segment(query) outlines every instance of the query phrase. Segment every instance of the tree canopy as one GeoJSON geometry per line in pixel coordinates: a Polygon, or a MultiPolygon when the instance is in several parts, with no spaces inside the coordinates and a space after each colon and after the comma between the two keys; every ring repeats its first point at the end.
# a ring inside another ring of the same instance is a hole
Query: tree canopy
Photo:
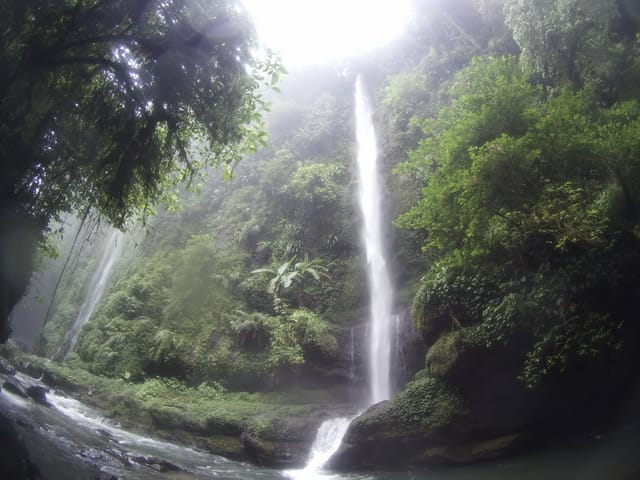
{"type": "Polygon", "coordinates": [[[240,4],[233,1],[151,0],[117,1],[96,0],[55,1],[30,0],[5,2],[0,8],[1,49],[0,58],[0,160],[3,168],[0,184],[0,271],[0,320],[2,324],[24,289],[31,270],[31,257],[50,220],[62,212],[92,209],[120,228],[136,212],[143,211],[161,198],[171,184],[187,179],[205,165],[234,163],[244,151],[254,149],[265,140],[260,121],[265,104],[259,90],[276,82],[281,67],[272,58],[258,59],[253,51],[254,33],[240,4]]]}

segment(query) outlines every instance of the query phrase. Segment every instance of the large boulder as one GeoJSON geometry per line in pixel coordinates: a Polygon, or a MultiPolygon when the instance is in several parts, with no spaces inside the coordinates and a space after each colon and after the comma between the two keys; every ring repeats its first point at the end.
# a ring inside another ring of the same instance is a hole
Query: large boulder
{"type": "Polygon", "coordinates": [[[354,414],[351,409],[334,405],[294,406],[280,406],[255,414],[230,416],[222,412],[211,411],[204,415],[193,415],[175,405],[158,405],[147,410],[154,427],[161,433],[169,433],[171,438],[186,443],[195,443],[213,453],[237,460],[248,460],[259,465],[277,468],[300,468],[306,463],[317,429],[324,420],[337,416],[345,416],[354,414]]]}
{"type": "Polygon", "coordinates": [[[0,413],[0,478],[7,479],[19,479],[32,480],[41,479],[42,477],[37,467],[31,460],[24,441],[14,425],[14,422],[0,413]]]}
{"type": "Polygon", "coordinates": [[[46,395],[50,390],[48,386],[37,380],[20,373],[16,373],[14,376],[2,375],[2,387],[14,394],[26,398],[30,398],[39,403],[48,407],[49,405],[46,395]]]}
{"type": "Polygon", "coordinates": [[[374,405],[352,422],[339,450],[329,461],[329,468],[339,470],[353,470],[386,468],[403,465],[420,463],[420,459],[428,449],[441,445],[452,445],[460,442],[469,435],[468,426],[471,420],[467,403],[458,391],[442,381],[423,374],[408,384],[406,388],[392,400],[374,405]]]}
{"type": "Polygon", "coordinates": [[[524,359],[521,352],[505,344],[495,343],[487,346],[478,334],[475,327],[470,327],[445,334],[437,340],[427,352],[425,366],[427,374],[456,387],[466,399],[474,421],[474,427],[480,436],[492,437],[518,431],[531,423],[540,402],[539,392],[526,389],[518,379],[522,363],[524,359]]]}
{"type": "Polygon", "coordinates": [[[372,406],[352,423],[339,450],[329,462],[329,467],[340,471],[404,468],[412,466],[427,466],[471,463],[495,458],[532,448],[543,439],[552,437],[557,433],[586,433],[580,429],[605,426],[613,402],[605,398],[610,390],[601,387],[608,384],[602,371],[599,377],[593,375],[597,368],[588,368],[583,375],[550,376],[534,389],[526,388],[518,379],[524,361],[526,337],[514,334],[506,342],[487,342],[479,324],[441,333],[426,354],[425,368],[392,400],[372,406]]]}
{"type": "Polygon", "coordinates": [[[522,362],[522,354],[501,344],[487,345],[477,333],[477,327],[472,326],[441,334],[429,349],[426,356],[426,366],[404,390],[391,400],[372,407],[352,423],[340,449],[330,461],[330,467],[339,470],[381,469],[419,465],[459,464],[489,459],[515,452],[531,444],[531,437],[522,433],[539,412],[537,393],[523,387],[517,380],[518,370],[522,362]]]}

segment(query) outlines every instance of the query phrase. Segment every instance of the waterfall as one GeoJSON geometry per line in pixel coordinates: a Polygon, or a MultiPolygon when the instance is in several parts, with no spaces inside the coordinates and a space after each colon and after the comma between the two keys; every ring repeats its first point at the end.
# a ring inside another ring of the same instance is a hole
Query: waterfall
{"type": "Polygon", "coordinates": [[[377,147],[371,107],[365,93],[361,77],[357,78],[356,85],[356,129],[358,145],[358,160],[360,182],[359,195],[359,202],[364,222],[362,236],[365,248],[368,267],[367,272],[368,276],[370,299],[369,361],[370,395],[370,403],[376,403],[389,398],[391,394],[390,363],[392,338],[392,286],[386,263],[382,227],[382,206],[377,161],[377,147]]]}
{"type": "Polygon", "coordinates": [[[120,254],[122,239],[122,234],[119,230],[114,230],[107,240],[99,263],[91,278],[84,301],[73,323],[66,333],[60,347],[53,358],[62,359],[74,347],[83,326],[88,321],[100,300],[105,289],[113,267],[120,254]]]}
{"type": "Polygon", "coordinates": [[[350,330],[349,354],[349,379],[356,379],[355,362],[355,342],[354,327],[351,327],[350,330]]]}
{"type": "MultiPolygon", "coordinates": [[[[370,296],[370,320],[367,330],[369,341],[369,370],[370,392],[369,405],[389,399],[391,394],[390,366],[393,331],[392,326],[397,324],[392,314],[392,289],[390,276],[387,268],[384,248],[382,222],[382,206],[377,163],[377,148],[371,108],[364,91],[361,76],[357,77],[355,89],[356,134],[358,146],[357,162],[359,167],[359,203],[363,218],[362,238],[364,243],[368,267],[367,272],[370,296]]],[[[351,421],[355,418],[341,417],[327,420],[320,426],[313,444],[307,466],[302,470],[289,472],[290,477],[298,479],[327,478],[319,472],[332,455],[339,447],[351,421]]],[[[354,348],[353,329],[351,329],[350,360],[354,360],[354,348]]]]}
{"type": "Polygon", "coordinates": [[[295,480],[306,480],[325,479],[330,478],[321,471],[323,466],[338,449],[351,421],[354,417],[340,417],[327,420],[322,423],[317,432],[305,468],[300,470],[290,470],[286,472],[289,477],[295,480]]]}

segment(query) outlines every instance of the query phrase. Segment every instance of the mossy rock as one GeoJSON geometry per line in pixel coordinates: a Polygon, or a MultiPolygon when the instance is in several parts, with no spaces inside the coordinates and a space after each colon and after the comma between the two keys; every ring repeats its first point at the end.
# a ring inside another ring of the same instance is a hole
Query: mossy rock
{"type": "Polygon", "coordinates": [[[355,420],[350,429],[351,438],[364,438],[374,435],[385,438],[408,434],[426,434],[433,435],[440,429],[449,425],[454,419],[465,416],[466,412],[465,402],[458,392],[447,384],[432,377],[419,377],[407,385],[404,391],[397,395],[393,400],[376,405],[355,420]],[[384,427],[382,431],[378,429],[384,427]]]}
{"type": "Polygon", "coordinates": [[[225,435],[229,435],[239,437],[242,432],[242,422],[229,418],[228,416],[214,415],[208,415],[205,420],[206,429],[208,433],[216,435],[218,434],[225,435]]]}
{"type": "MultiPolygon", "coordinates": [[[[513,388],[506,393],[475,388],[472,396],[443,378],[433,377],[427,369],[419,372],[403,391],[391,400],[373,406],[352,422],[339,450],[329,461],[329,468],[340,471],[392,469],[416,466],[469,463],[511,454],[528,446],[527,436],[515,434],[521,426],[527,424],[530,412],[525,401],[515,396],[513,388]]],[[[451,337],[441,339],[433,358],[438,371],[445,374],[456,364],[458,356],[457,343],[458,339],[451,337]]],[[[465,367],[470,371],[484,367],[471,363],[465,367]]],[[[503,381],[498,374],[499,382],[503,381]]]]}
{"type": "Polygon", "coordinates": [[[209,433],[206,419],[196,419],[192,418],[181,409],[174,406],[163,405],[149,408],[148,412],[153,421],[154,425],[158,428],[168,430],[183,430],[198,433],[209,433]]]}
{"type": "Polygon", "coordinates": [[[428,349],[425,361],[425,369],[429,376],[441,379],[457,387],[466,395],[473,397],[481,390],[492,389],[492,396],[506,389],[510,389],[519,384],[517,378],[520,373],[524,355],[513,348],[497,343],[488,346],[477,332],[478,328],[474,326],[448,333],[443,336],[428,349]]]}
{"type": "Polygon", "coordinates": [[[474,421],[474,427],[480,436],[498,436],[525,428],[531,422],[538,396],[537,392],[526,389],[518,379],[523,359],[522,353],[497,342],[488,347],[477,332],[478,327],[472,326],[445,334],[429,348],[426,355],[425,366],[426,373],[456,387],[467,399],[469,408],[474,421]]]}
{"type": "Polygon", "coordinates": [[[272,441],[257,437],[246,432],[241,435],[241,440],[246,456],[254,463],[265,466],[277,468],[297,468],[303,466],[306,461],[310,445],[308,443],[280,441],[272,441]]]}
{"type": "Polygon", "coordinates": [[[515,380],[519,371],[520,362],[505,363],[513,359],[506,350],[496,343],[489,348],[476,332],[477,327],[469,327],[447,333],[440,337],[427,351],[425,361],[425,369],[430,376],[442,379],[466,391],[465,387],[476,384],[481,378],[483,381],[499,372],[508,370],[509,378],[515,380]]]}
{"type": "Polygon", "coordinates": [[[405,390],[389,401],[376,404],[352,422],[340,448],[329,462],[330,468],[340,470],[350,470],[388,468],[409,463],[413,457],[421,455],[428,447],[459,442],[468,437],[468,425],[472,425],[466,400],[456,389],[442,381],[422,374],[406,386],[405,390]]]}
{"type": "Polygon", "coordinates": [[[199,447],[222,456],[235,460],[245,460],[246,458],[244,448],[240,440],[240,436],[220,435],[209,435],[205,436],[196,436],[192,438],[199,447]]]}
{"type": "Polygon", "coordinates": [[[439,378],[448,378],[456,367],[461,355],[461,351],[465,350],[467,346],[463,336],[458,332],[451,332],[438,339],[427,351],[425,362],[425,368],[430,375],[439,378]]]}
{"type": "Polygon", "coordinates": [[[429,285],[422,285],[415,296],[412,303],[411,316],[418,332],[421,337],[424,344],[428,346],[432,345],[435,341],[452,328],[454,320],[451,315],[450,309],[446,308],[446,305],[434,305],[433,295],[429,285]]]}

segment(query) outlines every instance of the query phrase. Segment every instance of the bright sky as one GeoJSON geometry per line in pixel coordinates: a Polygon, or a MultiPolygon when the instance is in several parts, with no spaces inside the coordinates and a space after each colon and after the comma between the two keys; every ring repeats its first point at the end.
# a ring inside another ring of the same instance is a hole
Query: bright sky
{"type": "Polygon", "coordinates": [[[409,19],[411,10],[410,6],[411,0],[242,0],[253,17],[261,43],[279,53],[287,65],[306,65],[353,56],[384,45],[401,33],[409,19]]]}

